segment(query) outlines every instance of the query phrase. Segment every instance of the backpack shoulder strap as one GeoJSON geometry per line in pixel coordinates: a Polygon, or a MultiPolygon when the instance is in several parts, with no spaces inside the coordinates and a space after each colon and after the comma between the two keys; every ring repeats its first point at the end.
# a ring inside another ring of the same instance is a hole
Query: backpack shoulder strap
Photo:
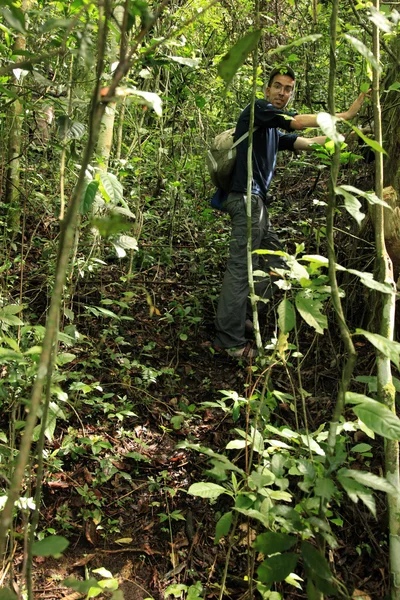
{"type": "MultiPolygon", "coordinates": [[[[235,141],[231,148],[232,149],[234,148],[247,138],[249,135],[249,131],[246,132],[246,133],[242,135],[239,139],[235,141]]],[[[253,128],[253,134],[258,128],[257,126],[253,128]]]]}

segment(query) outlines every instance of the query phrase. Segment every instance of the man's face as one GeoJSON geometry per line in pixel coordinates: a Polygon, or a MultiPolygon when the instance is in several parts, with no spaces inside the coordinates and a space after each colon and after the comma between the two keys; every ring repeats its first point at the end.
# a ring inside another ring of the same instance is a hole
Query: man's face
{"type": "Polygon", "coordinates": [[[280,109],[284,109],[287,105],[292,96],[294,89],[295,84],[293,80],[290,76],[278,74],[274,77],[272,82],[270,86],[266,87],[265,92],[265,98],[275,107],[280,109]]]}

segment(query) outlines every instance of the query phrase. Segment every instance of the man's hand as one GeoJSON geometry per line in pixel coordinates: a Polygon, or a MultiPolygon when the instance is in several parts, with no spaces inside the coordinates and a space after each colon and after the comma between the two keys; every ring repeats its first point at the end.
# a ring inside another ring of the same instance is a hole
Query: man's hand
{"type": "Polygon", "coordinates": [[[362,92],[358,97],[353,103],[348,110],[340,115],[341,117],[342,118],[346,120],[350,120],[354,118],[358,113],[366,97],[369,97],[370,90],[367,92],[362,92]]]}

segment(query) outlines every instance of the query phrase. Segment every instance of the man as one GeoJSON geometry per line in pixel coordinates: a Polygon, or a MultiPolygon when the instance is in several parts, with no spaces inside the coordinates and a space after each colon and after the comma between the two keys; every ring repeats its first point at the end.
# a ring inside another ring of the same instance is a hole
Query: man
{"type": "MultiPolygon", "coordinates": [[[[307,138],[300,137],[292,133],[284,134],[278,130],[283,129],[289,132],[306,128],[318,126],[316,115],[294,115],[284,111],[294,93],[295,75],[291,67],[280,67],[272,70],[265,91],[265,99],[257,99],[255,105],[253,145],[252,164],[253,168],[252,187],[252,249],[283,250],[278,237],[271,227],[266,204],[268,191],[276,163],[277,152],[281,150],[310,150],[313,143],[325,144],[326,136],[307,138]]],[[[253,357],[257,354],[255,349],[246,344],[246,329],[252,328],[247,269],[247,218],[246,214],[248,137],[237,146],[236,161],[229,195],[224,205],[232,220],[232,229],[229,256],[217,310],[215,346],[225,349],[232,357],[253,357]]],[[[284,268],[285,264],[282,258],[277,256],[253,254],[253,271],[260,269],[269,273],[269,277],[255,283],[255,293],[266,300],[272,296],[276,288],[273,272],[275,268],[284,268]]],[[[250,105],[243,110],[238,120],[235,133],[235,140],[240,138],[249,129],[250,105]]],[[[337,117],[349,120],[356,116],[363,102],[365,94],[361,94],[346,112],[337,114],[337,117]]],[[[266,303],[260,302],[260,312],[266,303]]]]}

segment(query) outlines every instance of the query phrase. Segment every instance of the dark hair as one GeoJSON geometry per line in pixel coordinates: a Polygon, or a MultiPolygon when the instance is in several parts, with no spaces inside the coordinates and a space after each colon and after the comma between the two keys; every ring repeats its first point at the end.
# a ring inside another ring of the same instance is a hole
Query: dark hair
{"type": "Polygon", "coordinates": [[[275,76],[280,74],[282,75],[286,75],[293,79],[294,82],[295,80],[295,74],[293,70],[288,66],[283,65],[272,69],[272,70],[269,75],[268,84],[267,82],[267,87],[270,87],[272,83],[275,76]]]}

